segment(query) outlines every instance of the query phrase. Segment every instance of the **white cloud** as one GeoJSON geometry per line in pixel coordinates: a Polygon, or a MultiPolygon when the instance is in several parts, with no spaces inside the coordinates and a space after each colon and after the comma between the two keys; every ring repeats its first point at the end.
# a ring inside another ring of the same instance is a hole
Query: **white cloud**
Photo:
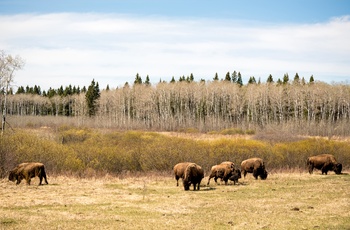
{"type": "Polygon", "coordinates": [[[108,83],[112,88],[123,84],[127,81],[132,83],[137,72],[144,78],[148,73],[152,81],[157,82],[161,79],[168,80],[193,73],[196,81],[202,79],[212,80],[216,71],[222,79],[227,71],[240,71],[246,80],[251,76],[260,77],[264,82],[270,73],[276,79],[282,77],[286,72],[293,77],[296,71],[307,79],[313,74],[317,80],[328,81],[344,81],[350,79],[350,24],[349,17],[335,18],[325,23],[295,25],[297,24],[268,24],[249,22],[200,19],[182,19],[144,17],[140,18],[122,15],[62,13],[41,15],[29,14],[0,16],[0,48],[9,53],[23,57],[27,61],[24,70],[18,71],[15,78],[17,85],[39,85],[43,88],[71,85],[88,86],[93,78],[104,88],[108,83]]]}

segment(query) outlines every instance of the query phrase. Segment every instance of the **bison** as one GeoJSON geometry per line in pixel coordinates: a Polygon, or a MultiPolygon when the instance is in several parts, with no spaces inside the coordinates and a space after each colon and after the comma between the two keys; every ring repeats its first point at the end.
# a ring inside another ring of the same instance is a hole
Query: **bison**
{"type": "Polygon", "coordinates": [[[174,175],[175,173],[175,178],[177,182],[177,186],[179,185],[178,181],[181,177],[183,181],[184,175],[184,174],[186,167],[190,164],[192,163],[190,162],[182,162],[177,164],[173,167],[174,175]]]}
{"type": "Polygon", "coordinates": [[[45,168],[44,164],[37,162],[31,162],[29,163],[22,163],[17,166],[12,170],[10,171],[8,179],[13,182],[17,181],[16,185],[20,184],[22,179],[25,179],[28,185],[30,185],[31,179],[32,178],[36,176],[38,176],[40,180],[39,185],[43,185],[42,184],[43,177],[47,185],[48,183],[46,176],[45,168]]]}
{"type": "Polygon", "coordinates": [[[265,168],[265,166],[263,160],[260,158],[252,158],[242,161],[241,166],[241,170],[245,179],[246,174],[249,173],[253,173],[253,175],[255,178],[257,180],[259,175],[261,179],[264,180],[266,179],[268,174],[265,168]]]}
{"type": "Polygon", "coordinates": [[[217,178],[219,178],[226,183],[225,184],[226,186],[228,181],[235,169],[234,163],[232,162],[227,161],[225,162],[220,163],[222,164],[212,166],[207,185],[209,185],[211,177],[212,178],[214,178],[214,180],[217,184],[217,178]]]}
{"type": "Polygon", "coordinates": [[[342,168],[342,164],[338,163],[333,155],[329,154],[322,154],[320,155],[308,157],[307,162],[308,169],[310,174],[314,173],[313,172],[314,167],[315,168],[322,171],[322,175],[323,174],[325,173],[327,176],[328,171],[332,170],[333,171],[337,174],[341,174],[342,168]]]}
{"type": "Polygon", "coordinates": [[[239,169],[235,169],[232,173],[233,174],[229,177],[229,181],[230,180],[234,182],[234,186],[237,182],[238,184],[238,179],[242,178],[241,177],[241,171],[239,169]]]}
{"type": "Polygon", "coordinates": [[[193,190],[196,190],[196,186],[198,191],[199,189],[200,191],[200,185],[201,181],[204,177],[204,171],[201,166],[198,165],[194,163],[189,163],[191,164],[188,164],[184,172],[183,182],[184,188],[184,190],[189,190],[192,183],[193,185],[193,190]]]}

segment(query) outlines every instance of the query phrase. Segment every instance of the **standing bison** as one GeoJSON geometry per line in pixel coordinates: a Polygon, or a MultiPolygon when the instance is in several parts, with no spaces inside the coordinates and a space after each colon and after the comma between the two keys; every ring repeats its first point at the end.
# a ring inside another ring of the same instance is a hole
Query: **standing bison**
{"type": "Polygon", "coordinates": [[[310,174],[314,173],[313,172],[314,167],[315,168],[322,171],[322,175],[323,174],[325,173],[327,176],[328,171],[332,170],[333,171],[337,174],[341,174],[342,168],[342,164],[338,163],[333,155],[329,154],[322,154],[320,155],[308,157],[307,162],[308,169],[310,174]]]}
{"type": "Polygon", "coordinates": [[[246,174],[249,173],[253,173],[253,175],[255,178],[257,180],[259,175],[261,179],[264,180],[266,179],[268,174],[265,168],[265,166],[263,160],[260,158],[252,158],[242,161],[241,166],[241,170],[245,179],[246,174]]]}
{"type": "Polygon", "coordinates": [[[25,179],[28,185],[30,185],[31,179],[32,178],[38,176],[40,180],[39,185],[42,185],[42,181],[44,177],[44,179],[46,184],[48,184],[46,176],[45,168],[44,164],[37,162],[31,162],[29,163],[22,163],[17,166],[12,170],[10,171],[8,179],[13,182],[17,181],[16,185],[20,184],[22,179],[25,179]]]}
{"type": "Polygon", "coordinates": [[[184,190],[189,190],[192,183],[193,185],[193,190],[196,190],[196,186],[198,191],[199,189],[200,191],[200,185],[201,181],[204,177],[204,171],[201,166],[198,165],[194,163],[189,163],[191,164],[188,164],[185,170],[183,180],[184,190]]]}
{"type": "Polygon", "coordinates": [[[181,177],[182,181],[184,177],[184,173],[186,168],[189,164],[192,164],[189,162],[182,162],[177,164],[173,167],[174,175],[175,173],[175,178],[177,182],[177,186],[179,185],[178,181],[181,177]]]}
{"type": "Polygon", "coordinates": [[[214,180],[217,184],[217,178],[219,178],[226,183],[225,184],[226,186],[229,179],[232,175],[235,169],[234,163],[232,162],[227,161],[225,162],[220,163],[222,164],[212,166],[207,185],[209,185],[211,177],[212,178],[214,178],[214,180]]]}

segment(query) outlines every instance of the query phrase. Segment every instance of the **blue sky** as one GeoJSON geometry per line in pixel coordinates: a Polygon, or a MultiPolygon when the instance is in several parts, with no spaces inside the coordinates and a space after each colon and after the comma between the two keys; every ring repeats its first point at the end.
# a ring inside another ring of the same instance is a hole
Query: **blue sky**
{"type": "Polygon", "coordinates": [[[45,89],[49,87],[57,88],[62,85],[88,86],[93,78],[98,81],[102,89],[108,84],[111,88],[120,86],[127,82],[132,83],[137,72],[144,80],[147,74],[153,83],[157,83],[160,79],[168,81],[174,76],[176,80],[183,75],[187,76],[192,73],[197,81],[201,79],[212,80],[216,71],[222,79],[227,72],[240,71],[245,84],[251,75],[264,82],[271,73],[275,81],[287,72],[292,79],[296,72],[307,80],[313,75],[316,80],[328,82],[350,82],[350,1],[342,0],[307,0],[280,1],[274,0],[226,1],[138,0],[92,0],[60,1],[38,0],[30,1],[20,0],[0,0],[0,49],[9,54],[21,56],[26,62],[25,68],[16,73],[15,86],[38,85],[45,89]]]}

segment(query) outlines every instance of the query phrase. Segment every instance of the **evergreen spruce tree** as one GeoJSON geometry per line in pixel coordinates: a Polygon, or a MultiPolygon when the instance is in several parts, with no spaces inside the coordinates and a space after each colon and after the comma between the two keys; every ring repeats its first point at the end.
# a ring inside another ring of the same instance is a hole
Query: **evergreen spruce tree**
{"type": "Polygon", "coordinates": [[[287,72],[286,74],[284,74],[283,80],[283,84],[287,84],[289,81],[289,76],[287,72]]]}
{"type": "Polygon", "coordinates": [[[312,74],[309,81],[309,83],[313,83],[314,82],[314,78],[312,74]]]}
{"type": "Polygon", "coordinates": [[[267,83],[273,83],[274,81],[272,75],[270,74],[267,79],[267,83]]]}
{"type": "Polygon", "coordinates": [[[299,73],[296,73],[293,81],[294,84],[299,84],[300,82],[300,78],[298,74],[299,73]]]}
{"type": "Polygon", "coordinates": [[[25,92],[25,90],[23,86],[19,86],[21,87],[18,87],[16,94],[24,94],[25,92]]]}
{"type": "Polygon", "coordinates": [[[98,82],[96,84],[93,78],[90,86],[89,86],[85,96],[88,108],[88,115],[90,116],[94,116],[96,113],[98,108],[97,107],[97,100],[99,99],[100,95],[99,85],[98,82]]]}
{"type": "Polygon", "coordinates": [[[190,75],[190,80],[189,78],[190,82],[192,82],[194,81],[194,77],[192,72],[190,75]]]}
{"type": "Polygon", "coordinates": [[[150,85],[150,79],[148,74],[146,77],[145,83],[146,85],[150,85]]]}
{"type": "Polygon", "coordinates": [[[170,82],[171,83],[175,83],[175,79],[174,76],[173,76],[170,82]]]}
{"type": "Polygon", "coordinates": [[[219,74],[215,73],[215,77],[213,79],[214,81],[218,81],[219,80],[218,75],[219,74]]]}
{"type": "Polygon", "coordinates": [[[225,77],[225,81],[229,81],[230,82],[231,81],[231,77],[229,72],[228,71],[225,77]]]}
{"type": "Polygon", "coordinates": [[[134,82],[134,84],[142,84],[142,79],[138,73],[137,72],[134,82]]]}
{"type": "Polygon", "coordinates": [[[62,84],[61,86],[57,91],[58,95],[61,96],[62,96],[64,92],[62,84]]]}
{"type": "Polygon", "coordinates": [[[256,80],[254,76],[251,76],[249,79],[248,84],[255,84],[256,82],[256,80]]]}
{"type": "Polygon", "coordinates": [[[243,86],[243,81],[241,75],[241,74],[242,73],[238,72],[237,84],[240,84],[238,85],[243,86]]]}
{"type": "Polygon", "coordinates": [[[236,83],[237,81],[237,73],[235,70],[232,74],[232,75],[231,79],[233,83],[236,83]]]}

